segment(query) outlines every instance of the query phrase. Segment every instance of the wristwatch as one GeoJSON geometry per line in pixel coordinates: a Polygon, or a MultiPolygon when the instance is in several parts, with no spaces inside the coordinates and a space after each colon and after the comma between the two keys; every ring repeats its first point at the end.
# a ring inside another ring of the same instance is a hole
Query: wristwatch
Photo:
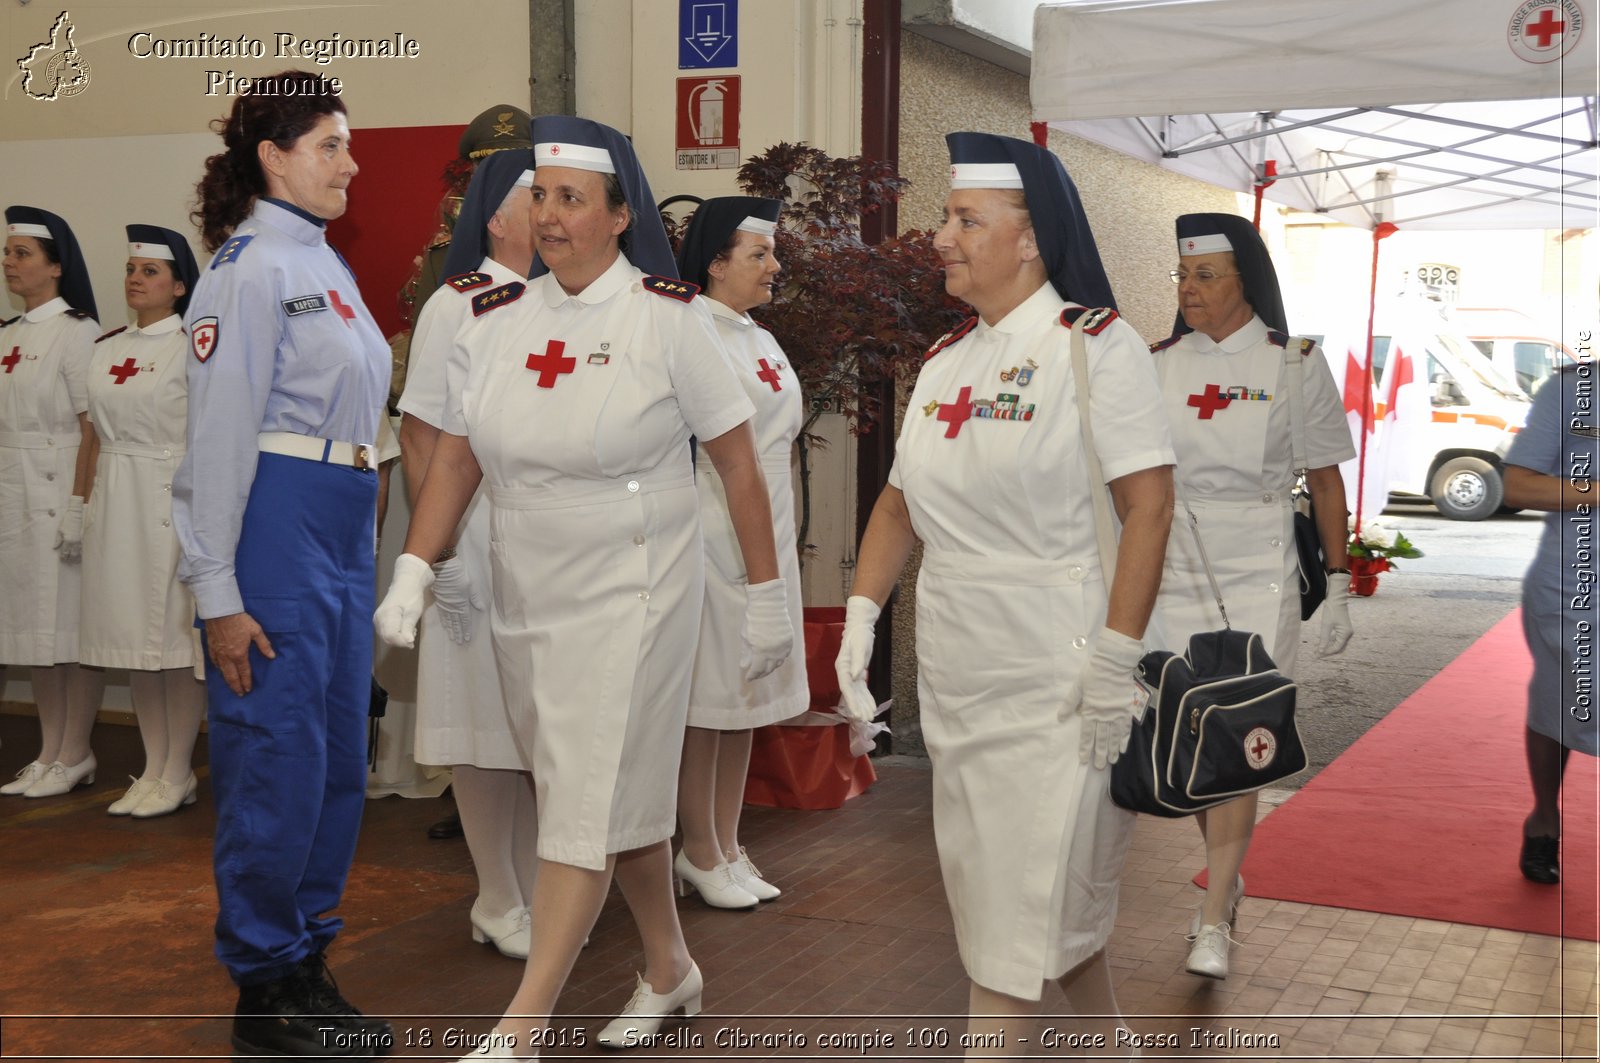
{"type": "Polygon", "coordinates": [[[447,547],[437,555],[432,565],[437,566],[457,557],[457,548],[453,545],[447,547]]]}
{"type": "Polygon", "coordinates": [[[1341,566],[1327,566],[1325,570],[1328,575],[1340,574],[1347,575],[1351,575],[1350,568],[1341,566]]]}

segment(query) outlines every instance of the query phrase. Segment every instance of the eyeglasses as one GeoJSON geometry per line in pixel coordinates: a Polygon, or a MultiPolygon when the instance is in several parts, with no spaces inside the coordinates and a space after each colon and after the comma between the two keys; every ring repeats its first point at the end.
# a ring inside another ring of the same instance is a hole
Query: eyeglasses
{"type": "Polygon", "coordinates": [[[1227,277],[1240,276],[1238,272],[1218,274],[1206,269],[1200,269],[1192,274],[1185,270],[1175,269],[1169,271],[1168,275],[1174,284],[1181,284],[1192,278],[1200,284],[1209,284],[1219,279],[1227,277]]]}

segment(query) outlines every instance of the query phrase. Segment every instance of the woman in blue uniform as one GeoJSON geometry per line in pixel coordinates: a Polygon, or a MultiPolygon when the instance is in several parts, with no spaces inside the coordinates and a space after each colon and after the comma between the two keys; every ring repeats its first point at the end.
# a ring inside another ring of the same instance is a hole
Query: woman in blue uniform
{"type": "Polygon", "coordinates": [[[1546,512],[1544,532],[1524,581],[1522,623],[1533,661],[1525,730],[1525,749],[1534,806],[1524,822],[1519,868],[1525,878],[1539,884],[1560,882],[1561,788],[1571,750],[1600,756],[1600,725],[1596,719],[1589,657],[1596,627],[1600,625],[1592,577],[1596,513],[1595,479],[1600,446],[1594,402],[1595,362],[1586,360],[1564,368],[1539,388],[1524,426],[1505,457],[1505,500],[1509,506],[1546,512]]]}
{"type": "Polygon", "coordinates": [[[337,993],[327,975],[323,954],[343,924],[335,914],[356,845],[366,774],[366,712],[369,704],[377,474],[373,448],[389,385],[390,353],[343,260],[324,240],[324,226],[346,210],[347,188],[356,174],[344,104],[321,75],[293,71],[257,79],[217,126],[227,148],[207,160],[194,217],[214,258],[201,277],[187,313],[189,401],[187,452],[174,481],[173,518],[184,551],[179,574],[194,594],[206,644],[210,762],[217,813],[213,863],[219,900],[215,952],[241,988],[232,1039],[240,1052],[276,1055],[369,1056],[391,1037],[386,1023],[365,1020],[337,993]],[[326,1015],[344,1032],[344,1053],[329,1051],[326,1015]]]}
{"type": "Polygon", "coordinates": [[[79,634],[80,564],[89,440],[87,374],[98,326],[88,275],[73,232],[61,217],[36,207],[7,207],[4,274],[8,291],[22,301],[24,314],[0,324],[0,665],[31,666],[31,682],[41,724],[40,752],[0,792],[34,798],[60,795],[94,780],[96,765],[89,741],[104,685],[104,672],[80,667],[79,634]]]}

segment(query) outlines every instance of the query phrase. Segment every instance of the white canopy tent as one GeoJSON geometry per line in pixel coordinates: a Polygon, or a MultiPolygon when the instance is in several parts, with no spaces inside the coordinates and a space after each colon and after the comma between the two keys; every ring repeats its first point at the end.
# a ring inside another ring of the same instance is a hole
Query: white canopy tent
{"type": "Polygon", "coordinates": [[[1034,117],[1064,131],[1221,186],[1249,193],[1274,165],[1277,179],[1263,193],[1273,201],[1369,229],[1384,221],[1406,229],[1589,228],[1600,218],[1596,99],[1600,92],[1600,26],[1595,25],[1595,0],[1078,0],[1039,6],[1035,15],[1031,89],[1034,117]]]}

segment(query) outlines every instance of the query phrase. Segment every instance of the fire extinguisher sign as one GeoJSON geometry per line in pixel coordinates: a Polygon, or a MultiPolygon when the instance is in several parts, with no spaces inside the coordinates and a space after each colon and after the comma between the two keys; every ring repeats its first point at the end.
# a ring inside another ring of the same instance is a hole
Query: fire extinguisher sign
{"type": "Polygon", "coordinates": [[[690,170],[738,168],[739,162],[740,77],[736,76],[677,78],[676,109],[676,170],[690,170]]]}

